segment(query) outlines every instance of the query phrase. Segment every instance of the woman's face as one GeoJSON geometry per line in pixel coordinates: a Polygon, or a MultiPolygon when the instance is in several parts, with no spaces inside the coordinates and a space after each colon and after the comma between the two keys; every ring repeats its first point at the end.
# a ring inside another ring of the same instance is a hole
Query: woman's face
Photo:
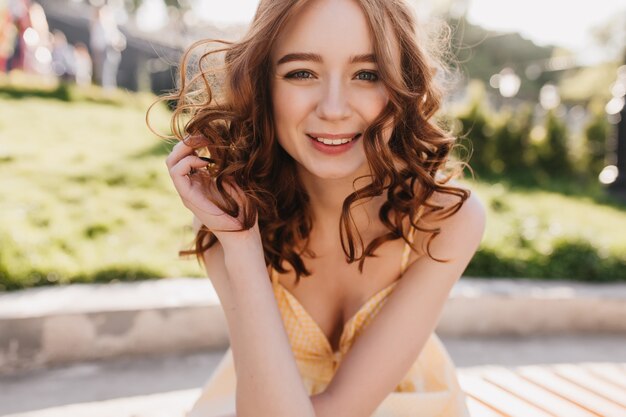
{"type": "MultiPolygon", "coordinates": [[[[351,178],[367,173],[367,163],[361,135],[385,107],[389,99],[388,93],[383,83],[379,80],[370,34],[365,15],[357,3],[352,0],[314,0],[309,3],[295,16],[290,20],[279,36],[271,54],[273,69],[271,85],[274,119],[279,143],[298,164],[300,174],[326,179],[351,178]]],[[[399,50],[395,42],[393,53],[396,69],[400,64],[399,50]]],[[[385,140],[389,141],[390,129],[385,131],[385,140]]]]}

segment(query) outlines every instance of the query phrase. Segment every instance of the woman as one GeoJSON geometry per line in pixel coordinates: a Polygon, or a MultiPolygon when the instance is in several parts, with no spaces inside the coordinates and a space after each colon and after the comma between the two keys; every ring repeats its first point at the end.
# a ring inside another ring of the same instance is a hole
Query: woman
{"type": "Polygon", "coordinates": [[[197,62],[202,72],[188,82],[184,57],[180,92],[166,98],[178,100],[173,128],[188,120],[165,164],[184,205],[193,213],[197,235],[194,253],[201,259],[220,299],[227,320],[231,346],[188,416],[341,416],[468,416],[451,360],[433,332],[451,288],[463,272],[481,241],[485,219],[483,205],[469,192],[442,174],[454,141],[430,119],[439,106],[440,96],[434,82],[434,63],[415,34],[414,21],[407,6],[399,0],[262,0],[250,29],[242,40],[225,48],[225,78],[218,95],[211,88],[217,78],[207,68],[208,53],[197,62]]]}

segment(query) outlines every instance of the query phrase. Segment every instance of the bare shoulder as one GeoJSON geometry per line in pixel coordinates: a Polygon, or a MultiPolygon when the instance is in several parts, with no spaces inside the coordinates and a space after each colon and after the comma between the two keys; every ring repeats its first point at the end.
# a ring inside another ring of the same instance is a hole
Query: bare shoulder
{"type": "MultiPolygon", "coordinates": [[[[345,357],[328,387],[329,408],[344,410],[360,410],[353,415],[369,415],[403,379],[420,354],[435,328],[451,290],[466,268],[481,241],[485,222],[485,210],[478,198],[471,193],[459,210],[449,216],[437,221],[436,227],[441,231],[430,243],[430,253],[435,259],[423,255],[410,264],[384,306],[355,342],[345,357]],[[370,375],[376,375],[375,380],[367,379],[370,375]],[[384,361],[374,360],[382,357],[389,359],[384,361]],[[361,384],[364,379],[373,383],[361,384]],[[446,259],[442,263],[436,259],[446,259]]],[[[458,203],[458,198],[452,196],[452,204],[458,203]]]]}
{"type": "Polygon", "coordinates": [[[425,214],[420,220],[420,224],[423,230],[418,230],[415,235],[416,251],[412,252],[409,258],[409,266],[419,259],[428,258],[428,251],[434,258],[445,259],[471,257],[478,248],[482,239],[485,227],[486,217],[485,207],[478,197],[467,186],[456,181],[448,181],[446,185],[465,191],[469,196],[456,211],[451,214],[450,209],[459,204],[460,200],[458,193],[435,192],[430,198],[431,203],[443,208],[443,210],[425,214]],[[436,230],[440,231],[433,237],[432,232],[436,230]]]}
{"type": "MultiPolygon", "coordinates": [[[[456,181],[449,181],[448,185],[465,190],[469,193],[469,197],[465,200],[457,211],[447,217],[435,219],[430,225],[441,229],[440,235],[433,242],[440,239],[439,247],[447,247],[456,246],[455,242],[462,242],[470,248],[476,249],[482,238],[486,223],[486,210],[484,204],[472,190],[456,181]]],[[[452,205],[458,204],[459,200],[457,196],[441,193],[437,197],[438,203],[447,208],[452,205]]]]}

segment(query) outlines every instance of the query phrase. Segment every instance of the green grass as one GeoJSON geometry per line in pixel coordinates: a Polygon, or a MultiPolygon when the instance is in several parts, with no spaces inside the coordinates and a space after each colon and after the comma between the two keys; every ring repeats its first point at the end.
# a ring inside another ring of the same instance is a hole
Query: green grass
{"type": "MultiPolygon", "coordinates": [[[[2,215],[0,222],[0,277],[5,269],[5,278],[0,280],[0,287],[13,288],[57,282],[107,280],[117,274],[119,279],[173,276],[201,276],[201,269],[194,260],[180,260],[176,254],[193,239],[190,227],[191,214],[182,206],[169,178],[163,159],[172,146],[148,132],[144,120],[146,105],[140,105],[128,94],[129,104],[98,103],[89,101],[68,102],[38,97],[7,98],[0,94],[0,175],[4,179],[0,183],[0,211],[2,215]]],[[[155,110],[154,126],[167,133],[168,113],[164,106],[155,110]]]]}
{"type": "MultiPolygon", "coordinates": [[[[193,238],[190,226],[191,214],[182,205],[170,181],[164,161],[171,146],[148,131],[144,119],[146,107],[152,98],[121,92],[100,99],[97,93],[78,93],[70,88],[66,100],[34,94],[9,94],[0,89],[0,194],[0,290],[73,282],[108,282],[112,280],[132,280],[176,276],[204,276],[194,258],[180,259],[177,252],[188,247],[193,238]]],[[[626,212],[624,204],[608,199],[599,188],[583,191],[571,186],[532,188],[493,180],[468,183],[488,210],[487,230],[480,250],[465,275],[559,278],[570,278],[593,281],[626,279],[626,212]]],[[[168,132],[169,113],[164,106],[154,110],[153,125],[161,132],[168,132]]]]}
{"type": "Polygon", "coordinates": [[[503,254],[523,258],[527,242],[532,242],[533,247],[546,254],[550,253],[553,243],[559,239],[586,241],[598,248],[601,254],[626,255],[626,214],[623,207],[596,203],[590,198],[578,198],[563,195],[559,193],[539,190],[515,190],[498,183],[494,184],[475,182],[471,186],[488,208],[488,222],[482,246],[493,249],[503,254]]]}

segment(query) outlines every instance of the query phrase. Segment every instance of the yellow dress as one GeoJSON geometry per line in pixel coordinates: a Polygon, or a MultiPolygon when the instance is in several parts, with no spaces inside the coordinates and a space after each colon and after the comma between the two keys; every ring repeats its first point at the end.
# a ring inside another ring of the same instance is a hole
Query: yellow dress
{"type": "MultiPolygon", "coordinates": [[[[370,298],[345,325],[340,340],[339,351],[333,352],[330,343],[321,329],[294,296],[280,283],[273,270],[271,275],[274,292],[297,364],[299,371],[309,395],[313,395],[323,391],[331,380],[339,364],[356,339],[378,313],[399,281],[394,282],[370,298]]],[[[371,417],[469,417],[465,396],[459,385],[454,364],[437,335],[433,331],[422,351],[398,386],[388,395],[374,412],[371,417]]],[[[235,401],[236,379],[232,353],[229,349],[204,387],[200,396],[186,417],[218,417],[235,413],[235,401]]],[[[411,248],[406,244],[402,258],[402,273],[406,269],[411,248]]]]}

